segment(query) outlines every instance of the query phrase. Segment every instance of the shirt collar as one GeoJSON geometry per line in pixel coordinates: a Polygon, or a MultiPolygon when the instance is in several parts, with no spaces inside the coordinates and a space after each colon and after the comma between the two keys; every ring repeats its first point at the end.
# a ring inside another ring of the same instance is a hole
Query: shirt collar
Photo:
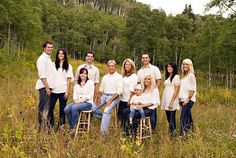
{"type": "Polygon", "coordinates": [[[51,55],[46,54],[48,53],[43,52],[43,55],[47,57],[47,58],[51,58],[51,55]]]}
{"type": "MultiPolygon", "coordinates": [[[[151,66],[150,62],[146,68],[150,68],[151,66]]],[[[146,67],[142,66],[142,70],[143,69],[146,67]]]]}
{"type": "Polygon", "coordinates": [[[87,64],[87,63],[83,66],[86,68],[92,68],[92,64],[87,64]]]}

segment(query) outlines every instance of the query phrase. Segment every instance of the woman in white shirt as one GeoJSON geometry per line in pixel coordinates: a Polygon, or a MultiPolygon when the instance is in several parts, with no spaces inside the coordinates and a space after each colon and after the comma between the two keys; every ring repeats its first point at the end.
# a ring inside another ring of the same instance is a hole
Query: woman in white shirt
{"type": "Polygon", "coordinates": [[[73,129],[77,123],[78,121],[79,112],[82,111],[91,110],[93,102],[94,90],[94,85],[93,81],[88,79],[88,70],[85,68],[81,68],[79,72],[79,76],[77,84],[74,87],[73,94],[73,98],[74,102],[71,103],[65,107],[64,111],[68,118],[69,124],[71,129],[73,129]]]}
{"type": "MultiPolygon", "coordinates": [[[[143,108],[146,117],[151,117],[151,122],[152,130],[155,130],[156,122],[156,118],[153,117],[156,112],[156,109],[160,103],[159,91],[156,87],[156,83],[153,75],[149,74],[145,74],[144,78],[141,83],[143,86],[141,87],[144,87],[142,93],[143,100],[142,104],[137,105],[136,108],[138,109],[143,108]]],[[[140,119],[141,117],[140,113],[138,112],[136,112],[133,119],[134,120],[133,125],[133,134],[137,133],[136,132],[137,126],[137,119],[140,119]]],[[[127,122],[128,121],[128,117],[130,113],[130,109],[129,108],[124,110],[125,121],[127,122]]]]}
{"type": "Polygon", "coordinates": [[[182,63],[182,77],[181,81],[180,90],[179,94],[180,104],[182,107],[180,119],[181,126],[181,130],[180,135],[184,136],[186,133],[186,132],[190,130],[191,126],[193,127],[193,123],[192,118],[191,109],[193,105],[196,100],[196,79],[194,74],[194,70],[192,61],[189,59],[184,59],[182,63]]]}
{"type": "Polygon", "coordinates": [[[126,59],[123,61],[121,73],[123,78],[123,89],[120,100],[119,105],[118,112],[118,116],[121,121],[122,131],[123,129],[123,134],[126,134],[125,129],[126,124],[125,123],[124,119],[123,114],[124,109],[129,108],[128,104],[134,91],[134,86],[137,85],[137,76],[135,73],[135,65],[132,59],[126,59]]]}
{"type": "Polygon", "coordinates": [[[162,98],[162,104],[161,108],[165,110],[167,118],[169,125],[169,132],[170,136],[173,136],[174,131],[176,128],[176,110],[179,110],[179,103],[178,96],[180,84],[180,79],[178,73],[178,69],[176,64],[172,62],[171,62],[166,65],[165,83],[164,81],[164,83],[165,87],[162,98]]]}
{"type": "Polygon", "coordinates": [[[66,105],[69,93],[70,86],[71,82],[72,79],[73,81],[73,73],[72,66],[68,63],[67,54],[65,50],[63,49],[59,49],[57,52],[56,57],[54,73],[54,87],[51,92],[52,92],[50,98],[50,105],[48,115],[49,122],[52,129],[54,126],[54,110],[56,102],[59,100],[59,107],[60,105],[59,112],[59,116],[58,127],[59,127],[64,124],[65,124],[65,116],[64,109],[66,105]]]}

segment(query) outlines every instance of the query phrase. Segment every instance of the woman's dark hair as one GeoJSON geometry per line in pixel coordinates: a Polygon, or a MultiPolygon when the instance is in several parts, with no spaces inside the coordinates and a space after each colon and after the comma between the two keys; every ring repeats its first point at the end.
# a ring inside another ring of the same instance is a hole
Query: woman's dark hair
{"type": "Polygon", "coordinates": [[[177,76],[178,73],[178,69],[176,63],[172,62],[170,62],[166,64],[166,68],[165,79],[168,79],[170,75],[170,74],[167,69],[168,65],[169,65],[173,68],[173,72],[171,77],[170,78],[170,82],[172,82],[172,81],[176,74],[177,76]]]}
{"type": "MultiPolygon", "coordinates": [[[[82,74],[82,73],[86,72],[87,76],[85,83],[89,80],[88,75],[88,70],[87,69],[83,67],[83,68],[80,69],[79,74],[82,74]]],[[[81,82],[81,78],[80,75],[79,75],[78,80],[78,81],[79,86],[81,82]]]]}
{"type": "Polygon", "coordinates": [[[64,55],[64,60],[63,64],[62,69],[67,71],[69,68],[68,60],[66,51],[62,48],[58,50],[56,56],[55,66],[57,70],[58,70],[58,69],[60,66],[60,60],[58,56],[60,51],[62,51],[64,55]]]}

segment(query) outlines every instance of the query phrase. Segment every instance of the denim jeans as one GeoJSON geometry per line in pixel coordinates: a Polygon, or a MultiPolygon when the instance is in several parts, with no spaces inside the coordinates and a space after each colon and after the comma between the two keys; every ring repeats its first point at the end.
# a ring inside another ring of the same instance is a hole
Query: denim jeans
{"type": "Polygon", "coordinates": [[[145,114],[143,108],[142,108],[138,110],[134,109],[131,109],[130,116],[129,117],[133,120],[135,112],[138,111],[140,114],[142,119],[145,119],[145,114]]]}
{"type": "Polygon", "coordinates": [[[88,102],[79,103],[75,103],[73,102],[71,103],[65,107],[64,111],[67,116],[70,127],[70,128],[74,128],[78,121],[79,112],[89,110],[92,108],[92,104],[88,102]]]}
{"type": "Polygon", "coordinates": [[[58,99],[59,99],[59,116],[58,127],[62,125],[63,124],[65,124],[65,116],[64,109],[66,105],[67,101],[67,99],[65,99],[64,95],[66,94],[64,93],[58,93],[60,94],[55,93],[51,93],[50,101],[50,105],[49,110],[48,117],[51,128],[55,127],[54,126],[54,111],[55,105],[58,99]]]}
{"type": "Polygon", "coordinates": [[[44,112],[48,112],[48,111],[50,104],[50,96],[47,95],[46,90],[45,88],[41,88],[40,90],[39,88],[39,98],[38,113],[38,121],[39,125],[38,126],[40,132],[42,128],[42,126],[47,127],[48,127],[48,122],[47,118],[44,118],[43,115],[44,112]]]}
{"type": "Polygon", "coordinates": [[[176,128],[176,110],[174,111],[170,111],[166,110],[166,114],[169,125],[169,134],[172,135],[173,135],[173,133],[176,128]]]}
{"type": "Polygon", "coordinates": [[[100,131],[103,133],[107,133],[109,128],[111,116],[110,114],[116,105],[118,104],[119,100],[118,98],[114,100],[113,101],[110,105],[104,108],[104,112],[103,113],[99,111],[100,108],[108,102],[111,97],[112,99],[112,94],[103,94],[101,98],[101,101],[99,105],[95,105],[95,103],[92,108],[92,109],[94,116],[98,118],[98,119],[102,119],[100,131]]]}
{"type": "Polygon", "coordinates": [[[190,100],[185,106],[182,106],[181,114],[180,118],[180,122],[181,126],[180,133],[182,135],[190,130],[191,126],[193,126],[193,122],[192,117],[191,110],[194,103],[194,102],[190,100]]]}

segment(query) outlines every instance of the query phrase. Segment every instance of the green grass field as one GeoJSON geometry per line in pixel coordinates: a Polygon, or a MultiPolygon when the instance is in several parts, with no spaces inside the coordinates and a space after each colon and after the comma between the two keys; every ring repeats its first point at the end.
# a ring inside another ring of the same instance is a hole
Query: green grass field
{"type": "MultiPolygon", "coordinates": [[[[94,158],[114,158],[118,157],[123,158],[138,157],[169,158],[207,158],[211,157],[222,158],[231,158],[236,157],[236,90],[227,90],[223,87],[218,87],[214,86],[210,88],[206,87],[206,82],[203,77],[196,74],[197,78],[197,102],[192,109],[195,126],[195,132],[189,135],[188,139],[184,141],[177,136],[171,141],[168,135],[168,125],[164,111],[158,109],[158,129],[151,139],[146,141],[142,144],[138,144],[132,141],[128,138],[122,137],[120,129],[116,130],[113,127],[110,131],[110,134],[104,137],[99,134],[100,121],[94,119],[92,123],[92,128],[89,135],[79,135],[76,141],[66,128],[59,133],[38,133],[37,128],[37,118],[38,94],[35,88],[35,84],[37,77],[37,72],[35,64],[37,56],[33,55],[29,56],[26,55],[18,59],[14,59],[10,56],[0,52],[0,68],[1,69],[0,80],[0,157],[8,158],[17,157],[41,157],[66,157],[70,158],[79,157],[85,158],[89,157],[94,158]]],[[[101,72],[101,77],[106,73],[106,66],[103,64],[96,63],[101,72]]],[[[76,66],[82,63],[83,61],[70,60],[75,71],[76,66]]],[[[178,126],[180,110],[177,113],[178,126]]],[[[160,92],[162,95],[163,84],[160,92]]],[[[58,112],[58,105],[55,111],[58,112]]],[[[56,112],[56,118],[58,117],[56,112]]]]}

